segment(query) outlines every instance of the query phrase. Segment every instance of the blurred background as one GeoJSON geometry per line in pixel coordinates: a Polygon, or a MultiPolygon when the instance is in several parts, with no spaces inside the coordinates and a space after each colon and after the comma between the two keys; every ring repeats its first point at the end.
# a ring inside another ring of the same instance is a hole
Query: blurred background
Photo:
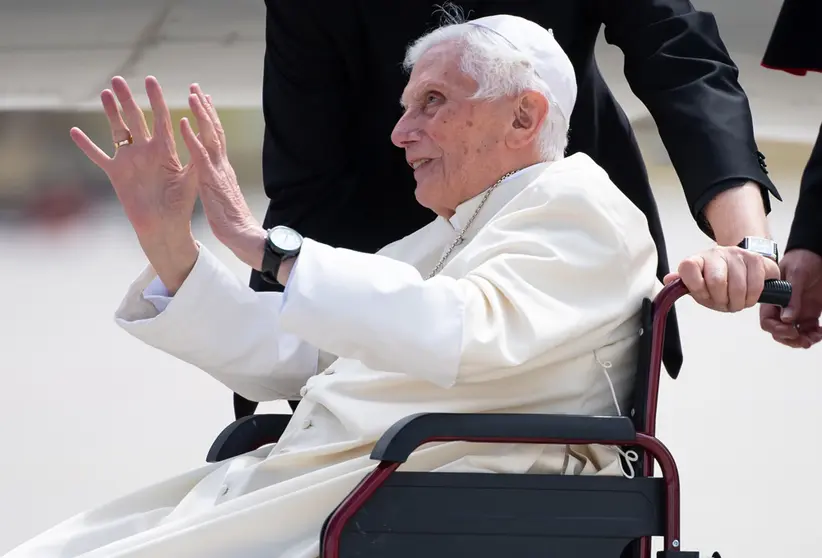
{"type": "MultiPolygon", "coordinates": [[[[263,1],[0,0],[0,294],[0,553],[73,514],[170,475],[202,464],[211,441],[233,419],[231,392],[202,373],[127,336],[115,326],[111,317],[128,285],[146,263],[105,177],[70,141],[68,130],[77,125],[104,148],[111,139],[97,97],[113,75],[123,75],[139,93],[145,75],[157,75],[178,119],[184,115],[188,84],[197,81],[214,97],[227,131],[230,156],[254,211],[262,219],[266,202],[261,185],[261,142],[263,127],[260,105],[265,10],[263,1]]],[[[678,459],[683,480],[683,538],[685,549],[719,550],[727,557],[817,556],[822,537],[816,520],[822,481],[813,473],[822,453],[811,436],[822,419],[822,352],[781,348],[759,329],[756,309],[729,316],[709,312],[684,299],[679,305],[686,363],[679,381],[663,378],[659,433],[678,459]]],[[[822,117],[822,76],[794,77],[758,66],[780,4],[780,0],[694,0],[695,6],[714,12],[751,100],[759,145],[785,201],[775,202],[770,220],[775,238],[784,246],[797,197],[797,183],[822,117]]],[[[659,203],[673,262],[710,245],[692,220],[651,118],[623,80],[621,52],[601,41],[596,55],[602,70],[635,125],[659,203]]],[[[198,214],[194,232],[245,281],[250,271],[220,247],[198,214]]],[[[283,403],[263,404],[261,411],[284,409],[283,403]]]]}

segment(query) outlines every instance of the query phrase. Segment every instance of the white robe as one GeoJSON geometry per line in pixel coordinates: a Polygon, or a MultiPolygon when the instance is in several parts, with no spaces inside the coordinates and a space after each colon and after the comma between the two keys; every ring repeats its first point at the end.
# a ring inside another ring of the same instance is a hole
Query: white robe
{"type": "MultiPolygon", "coordinates": [[[[146,488],[68,520],[12,551],[7,557],[252,558],[314,558],[318,553],[320,527],[330,512],[375,464],[368,456],[378,437],[401,417],[420,412],[494,412],[616,414],[614,395],[625,406],[635,367],[641,300],[658,292],[656,251],[644,216],[587,156],[578,154],[560,161],[529,166],[498,186],[441,272],[431,280],[423,280],[480,202],[479,196],[463,203],[450,220],[442,218],[371,256],[306,240],[285,293],[254,293],[203,247],[191,273],[173,298],[168,298],[150,267],[132,284],[116,314],[116,323],[138,339],[199,367],[230,388],[255,401],[303,397],[280,442],[218,464],[209,464],[146,488]]],[[[427,445],[415,452],[401,470],[472,471],[519,473],[622,474],[614,448],[448,443],[427,445]]]]}

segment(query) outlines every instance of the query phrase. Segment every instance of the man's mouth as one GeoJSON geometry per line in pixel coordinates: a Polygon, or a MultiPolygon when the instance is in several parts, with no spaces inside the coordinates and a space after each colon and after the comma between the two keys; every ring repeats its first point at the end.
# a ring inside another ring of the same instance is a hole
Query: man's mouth
{"type": "Polygon", "coordinates": [[[416,170],[420,168],[423,165],[431,161],[431,159],[420,159],[409,163],[412,168],[412,169],[416,170]]]}

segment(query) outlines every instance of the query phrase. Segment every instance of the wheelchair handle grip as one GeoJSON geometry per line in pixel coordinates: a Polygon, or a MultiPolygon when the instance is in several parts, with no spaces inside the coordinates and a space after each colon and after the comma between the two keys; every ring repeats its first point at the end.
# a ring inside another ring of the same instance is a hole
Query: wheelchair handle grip
{"type": "Polygon", "coordinates": [[[790,301],[792,293],[792,286],[788,281],[771,279],[765,281],[763,290],[758,300],[759,304],[765,304],[776,305],[782,307],[786,307],[790,301]]]}
{"type": "MultiPolygon", "coordinates": [[[[654,300],[654,319],[660,321],[665,318],[668,313],[678,299],[689,294],[689,290],[682,281],[681,279],[676,279],[664,287],[656,296],[654,300]]],[[[769,304],[784,307],[789,304],[792,293],[792,286],[788,281],[773,279],[769,279],[764,282],[763,289],[758,300],[758,304],[769,304]]]]}

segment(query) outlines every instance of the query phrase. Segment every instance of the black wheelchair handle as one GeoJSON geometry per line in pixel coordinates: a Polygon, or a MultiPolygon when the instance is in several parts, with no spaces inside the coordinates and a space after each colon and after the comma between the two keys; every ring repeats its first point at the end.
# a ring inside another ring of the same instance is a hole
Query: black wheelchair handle
{"type": "Polygon", "coordinates": [[[790,301],[792,293],[792,286],[788,281],[771,279],[765,281],[763,290],[758,300],[759,304],[765,304],[776,305],[782,307],[786,307],[790,301]]]}
{"type": "MultiPolygon", "coordinates": [[[[690,294],[689,290],[679,278],[664,286],[654,299],[654,327],[663,320],[676,301],[680,298],[690,294]]],[[[792,292],[792,286],[788,281],[773,279],[769,279],[764,282],[763,289],[757,302],[761,304],[769,304],[784,307],[789,304],[792,292]]]]}

